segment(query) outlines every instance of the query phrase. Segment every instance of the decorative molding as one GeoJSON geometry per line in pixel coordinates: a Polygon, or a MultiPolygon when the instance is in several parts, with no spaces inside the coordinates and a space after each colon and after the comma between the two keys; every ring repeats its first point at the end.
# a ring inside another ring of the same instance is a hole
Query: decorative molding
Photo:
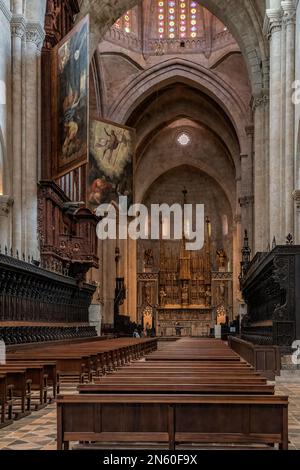
{"type": "Polygon", "coordinates": [[[226,281],[232,281],[233,279],[233,273],[231,272],[221,272],[213,271],[212,274],[212,281],[217,281],[221,280],[226,281]]]}
{"type": "Polygon", "coordinates": [[[241,223],[242,219],[242,218],[241,214],[236,214],[234,218],[235,225],[236,224],[237,224],[241,223]]]}
{"type": "Polygon", "coordinates": [[[254,111],[259,107],[267,105],[269,102],[269,96],[265,95],[263,95],[259,97],[253,97],[252,104],[252,110],[254,111]]]}
{"type": "Polygon", "coordinates": [[[254,135],[255,131],[254,125],[248,125],[250,126],[246,126],[245,129],[246,135],[249,137],[254,135]]]}
{"type": "Polygon", "coordinates": [[[283,21],[285,25],[296,24],[296,9],[295,2],[291,0],[285,0],[287,1],[282,1],[281,4],[283,11],[283,21]]]}
{"type": "Polygon", "coordinates": [[[28,22],[26,26],[26,41],[35,44],[38,50],[41,50],[45,37],[45,32],[43,27],[40,23],[36,22],[28,22]]]}
{"type": "Polygon", "coordinates": [[[0,11],[1,11],[10,23],[12,15],[12,14],[10,10],[7,7],[4,1],[2,0],[0,0],[0,11]]]}
{"type": "Polygon", "coordinates": [[[266,17],[264,26],[264,30],[269,40],[270,39],[272,38],[273,33],[281,31],[282,27],[282,25],[283,13],[281,9],[267,9],[266,12],[266,17]]]}
{"type": "Polygon", "coordinates": [[[142,50],[142,43],[136,35],[136,34],[132,33],[128,33],[113,26],[106,32],[105,39],[106,40],[114,44],[118,44],[129,49],[130,50],[137,52],[141,52],[142,50]]]}
{"type": "Polygon", "coordinates": [[[12,15],[10,23],[11,27],[11,35],[14,37],[18,37],[22,39],[26,31],[26,21],[23,15],[19,15],[15,14],[16,15],[12,15]]]}
{"type": "Polygon", "coordinates": [[[240,198],[239,199],[239,203],[241,207],[246,207],[254,204],[254,196],[245,196],[240,198]]]}
{"type": "Polygon", "coordinates": [[[8,217],[10,210],[10,209],[13,204],[14,200],[9,196],[4,195],[0,195],[0,216],[8,217]]]}
{"type": "Polygon", "coordinates": [[[298,211],[300,212],[300,190],[295,190],[294,192],[293,190],[292,196],[294,200],[298,211]]]}
{"type": "Polygon", "coordinates": [[[138,281],[157,281],[158,279],[158,273],[138,273],[138,281]]]}

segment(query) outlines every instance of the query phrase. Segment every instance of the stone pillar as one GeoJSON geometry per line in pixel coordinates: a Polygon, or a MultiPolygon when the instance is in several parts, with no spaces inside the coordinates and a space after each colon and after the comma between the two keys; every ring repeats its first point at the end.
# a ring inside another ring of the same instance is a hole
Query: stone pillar
{"type": "Polygon", "coordinates": [[[22,193],[24,189],[22,185],[22,173],[24,169],[24,161],[22,153],[22,127],[23,125],[22,118],[22,43],[26,29],[25,17],[20,14],[16,14],[12,16],[11,23],[12,47],[12,127],[13,131],[12,142],[12,193],[14,201],[12,220],[12,246],[14,253],[18,250],[20,254],[24,253],[25,249],[22,214],[23,214],[22,193]]]}
{"type": "Polygon", "coordinates": [[[294,235],[294,206],[292,194],[294,188],[295,166],[294,158],[295,146],[294,138],[295,108],[292,98],[294,92],[293,85],[295,78],[295,46],[296,42],[295,33],[296,11],[294,0],[282,1],[281,4],[283,11],[283,20],[285,28],[285,84],[284,88],[285,92],[285,130],[284,134],[285,138],[285,192],[284,196],[285,214],[285,237],[290,233],[294,235]]]}
{"type": "Polygon", "coordinates": [[[269,106],[269,99],[267,95],[262,95],[253,99],[254,125],[254,158],[253,162],[254,174],[254,183],[253,181],[255,199],[254,200],[254,244],[253,242],[254,253],[266,250],[270,238],[269,231],[269,186],[268,173],[269,169],[268,147],[268,132],[269,122],[268,118],[269,106]]]}
{"type": "Polygon", "coordinates": [[[270,226],[270,243],[274,236],[278,244],[283,243],[283,229],[285,222],[282,218],[282,194],[281,190],[282,186],[282,154],[281,150],[282,144],[282,99],[281,61],[282,49],[281,39],[282,27],[282,15],[281,10],[267,10],[267,15],[269,19],[270,58],[270,140],[269,177],[270,181],[269,184],[270,204],[269,208],[270,226]]]}
{"type": "Polygon", "coordinates": [[[233,270],[232,268],[233,274],[233,319],[238,313],[238,308],[240,296],[239,279],[240,270],[241,252],[242,245],[241,240],[241,215],[237,213],[234,219],[233,243],[233,270]]]}
{"type": "Polygon", "coordinates": [[[101,305],[97,304],[91,304],[89,308],[89,322],[90,326],[94,326],[96,329],[98,337],[99,336],[101,336],[101,324],[102,318],[101,309],[101,305]]]}
{"type": "Polygon", "coordinates": [[[249,241],[252,252],[253,252],[253,240],[252,221],[252,217],[254,201],[254,196],[250,195],[246,195],[246,196],[241,197],[239,201],[241,209],[242,217],[241,231],[242,237],[245,232],[246,229],[249,237],[249,241]]]}
{"type": "Polygon", "coordinates": [[[128,302],[128,312],[130,315],[131,321],[137,322],[137,241],[129,239],[128,242],[128,302]]]}
{"type": "Polygon", "coordinates": [[[293,193],[293,197],[295,205],[295,243],[298,245],[300,245],[300,190],[295,190],[293,193]]]}
{"type": "Polygon", "coordinates": [[[25,248],[26,254],[32,256],[36,259],[39,258],[37,211],[37,193],[38,173],[40,153],[40,137],[39,139],[40,125],[39,118],[40,114],[39,110],[40,102],[40,84],[39,80],[40,76],[40,59],[41,49],[44,37],[44,31],[42,27],[39,23],[27,23],[26,30],[26,95],[25,118],[26,142],[25,167],[24,169],[26,177],[26,192],[25,211],[26,215],[25,224],[25,248]]]}
{"type": "Polygon", "coordinates": [[[238,202],[241,208],[242,223],[241,226],[241,233],[243,234],[246,229],[248,232],[251,248],[253,250],[253,206],[254,202],[253,191],[253,146],[254,126],[247,126],[246,131],[247,138],[248,142],[247,146],[248,150],[247,154],[242,154],[241,157],[241,194],[238,202]]]}
{"type": "Polygon", "coordinates": [[[13,200],[10,196],[0,195],[0,244],[1,248],[0,252],[4,252],[6,245],[8,249],[12,248],[9,246],[7,246],[8,241],[11,240],[11,220],[10,216],[11,208],[13,204],[13,200]]]}

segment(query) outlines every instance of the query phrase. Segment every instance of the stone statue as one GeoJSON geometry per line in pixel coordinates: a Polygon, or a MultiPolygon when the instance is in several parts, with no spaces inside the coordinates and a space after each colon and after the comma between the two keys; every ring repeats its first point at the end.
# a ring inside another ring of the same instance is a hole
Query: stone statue
{"type": "Polygon", "coordinates": [[[187,283],[184,283],[181,294],[182,300],[182,304],[188,305],[189,301],[189,288],[187,283]]]}
{"type": "Polygon", "coordinates": [[[167,295],[163,288],[160,291],[160,305],[165,305],[165,300],[167,296],[167,295]]]}
{"type": "Polygon", "coordinates": [[[205,303],[206,307],[210,307],[212,302],[212,295],[211,288],[209,285],[205,293],[205,303]]]}
{"type": "Polygon", "coordinates": [[[144,264],[146,268],[152,268],[154,264],[154,258],[152,249],[146,249],[144,253],[144,264]]]}
{"type": "Polygon", "coordinates": [[[225,272],[226,268],[226,259],[227,257],[225,251],[222,249],[217,251],[218,263],[218,268],[219,272],[225,272]]]}
{"type": "Polygon", "coordinates": [[[150,303],[151,299],[151,287],[150,283],[146,283],[144,286],[143,293],[143,300],[148,304],[150,303]]]}
{"type": "Polygon", "coordinates": [[[225,284],[222,282],[218,287],[218,304],[224,304],[225,302],[225,284]]]}

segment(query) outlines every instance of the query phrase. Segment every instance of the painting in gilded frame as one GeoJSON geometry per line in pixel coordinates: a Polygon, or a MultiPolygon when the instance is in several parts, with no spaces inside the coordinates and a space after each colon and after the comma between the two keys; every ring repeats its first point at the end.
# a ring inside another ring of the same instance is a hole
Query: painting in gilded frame
{"type": "Polygon", "coordinates": [[[135,133],[134,129],[118,125],[108,121],[92,120],[90,126],[90,158],[88,180],[88,204],[91,210],[95,211],[99,205],[113,202],[118,203],[119,196],[127,196],[129,206],[133,200],[133,167],[135,148],[135,133]]]}
{"type": "Polygon", "coordinates": [[[55,69],[53,75],[55,77],[54,82],[55,89],[53,94],[54,102],[54,115],[55,129],[56,167],[55,172],[57,178],[88,162],[89,107],[89,16],[87,16],[75,26],[69,34],[58,44],[54,50],[54,59],[52,63],[55,69]]]}

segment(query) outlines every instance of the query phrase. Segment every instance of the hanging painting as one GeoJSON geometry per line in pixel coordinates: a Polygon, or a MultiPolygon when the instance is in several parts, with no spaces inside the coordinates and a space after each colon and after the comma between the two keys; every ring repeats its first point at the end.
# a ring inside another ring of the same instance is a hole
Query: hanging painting
{"type": "Polygon", "coordinates": [[[56,158],[55,176],[58,177],[66,174],[76,168],[88,162],[88,108],[89,54],[89,17],[87,16],[73,28],[71,32],[53,49],[53,75],[55,78],[53,84],[54,88],[53,99],[53,121],[55,124],[54,134],[56,158]]]}
{"type": "Polygon", "coordinates": [[[119,196],[127,196],[129,206],[132,202],[133,198],[133,168],[135,133],[133,129],[126,127],[107,121],[93,120],[90,127],[90,159],[88,189],[88,203],[91,210],[96,210],[99,205],[105,203],[118,202],[119,196]]]}

